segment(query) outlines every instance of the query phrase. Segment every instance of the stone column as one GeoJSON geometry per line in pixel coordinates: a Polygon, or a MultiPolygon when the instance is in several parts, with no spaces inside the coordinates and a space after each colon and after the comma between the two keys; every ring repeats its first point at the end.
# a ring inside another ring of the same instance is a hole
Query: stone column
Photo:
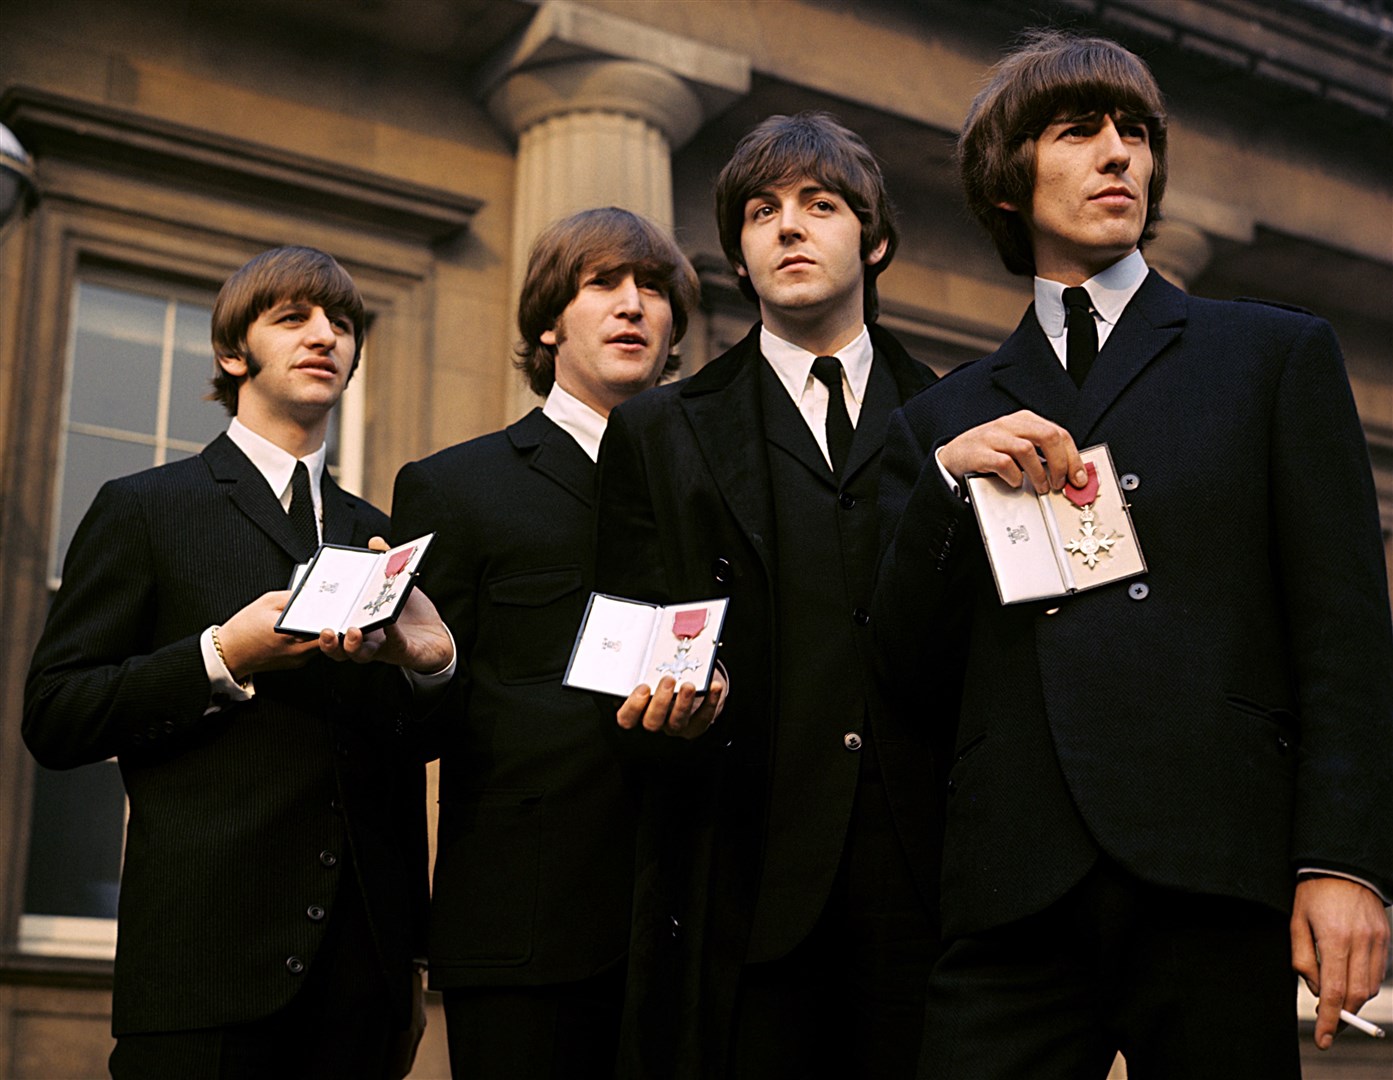
{"type": "MultiPolygon", "coordinates": [[[[546,225],[577,210],[613,204],[640,213],[671,229],[674,219],[670,157],[711,117],[749,90],[749,64],[745,57],[562,0],[551,0],[542,7],[513,49],[497,60],[484,79],[485,101],[491,114],[518,141],[510,271],[510,329],[531,243],[546,225]]],[[[520,379],[510,381],[509,418],[523,414],[537,401],[520,379]]]]}
{"type": "Polygon", "coordinates": [[[1159,226],[1156,239],[1146,247],[1144,254],[1148,263],[1177,287],[1188,291],[1189,286],[1206,268],[1213,254],[1211,242],[1205,230],[1184,220],[1166,218],[1159,226]]]}

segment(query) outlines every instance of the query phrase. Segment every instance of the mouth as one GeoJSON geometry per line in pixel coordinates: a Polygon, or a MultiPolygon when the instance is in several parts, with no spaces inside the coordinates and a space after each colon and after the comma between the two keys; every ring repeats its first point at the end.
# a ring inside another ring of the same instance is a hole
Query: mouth
{"type": "Polygon", "coordinates": [[[1103,202],[1114,204],[1130,203],[1136,201],[1137,194],[1128,188],[1120,186],[1110,186],[1090,196],[1090,201],[1103,202]]]}
{"type": "Polygon", "coordinates": [[[617,345],[629,350],[638,350],[646,347],[648,343],[646,336],[637,331],[627,331],[612,335],[606,339],[606,344],[617,345]]]}
{"type": "Polygon", "coordinates": [[[814,260],[807,256],[799,254],[792,254],[784,257],[778,264],[777,269],[781,270],[787,268],[814,264],[814,260]]]}
{"type": "Polygon", "coordinates": [[[317,377],[329,379],[335,378],[338,373],[338,367],[330,358],[316,357],[301,362],[296,365],[297,370],[305,371],[317,377]]]}

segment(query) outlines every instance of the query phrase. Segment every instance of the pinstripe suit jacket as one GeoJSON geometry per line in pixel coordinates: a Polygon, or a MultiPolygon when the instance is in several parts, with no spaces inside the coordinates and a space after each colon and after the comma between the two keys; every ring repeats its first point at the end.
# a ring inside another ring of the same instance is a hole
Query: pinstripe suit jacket
{"type": "MultiPolygon", "coordinates": [[[[382,665],[336,665],[317,655],[302,669],[257,674],[253,699],[208,714],[209,686],[199,645],[201,631],[288,581],[298,553],[286,513],[253,464],[224,434],[193,458],[109,482],[103,487],[75,535],[26,686],[24,738],[40,764],[62,769],[117,756],[131,806],[119,909],[113,1024],[116,1035],[220,1026],[262,1017],[286,1004],[298,988],[332,917],[337,888],[361,886],[378,946],[363,958],[380,966],[407,1019],[412,955],[421,955],[426,898],[423,769],[403,735],[409,692],[399,674],[382,665]]],[[[387,529],[386,517],[323,478],[324,539],[358,546],[387,529]]]]}

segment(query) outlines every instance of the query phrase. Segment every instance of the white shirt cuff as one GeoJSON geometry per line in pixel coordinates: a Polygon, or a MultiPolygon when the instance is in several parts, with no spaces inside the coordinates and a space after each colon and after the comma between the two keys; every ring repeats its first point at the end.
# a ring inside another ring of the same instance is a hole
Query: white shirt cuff
{"type": "Polygon", "coordinates": [[[249,700],[255,696],[254,684],[249,676],[241,685],[235,680],[219,655],[212,637],[212,627],[208,627],[200,636],[200,647],[210,685],[210,702],[203,715],[217,712],[227,704],[249,700]]]}

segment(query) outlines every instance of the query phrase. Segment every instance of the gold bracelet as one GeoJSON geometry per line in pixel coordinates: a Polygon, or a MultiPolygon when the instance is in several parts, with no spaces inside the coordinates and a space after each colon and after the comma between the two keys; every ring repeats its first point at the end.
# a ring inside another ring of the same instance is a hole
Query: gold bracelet
{"type": "Polygon", "coordinates": [[[217,654],[235,683],[241,688],[246,689],[248,679],[238,679],[228,663],[218,635],[220,624],[216,624],[211,627],[211,637],[217,654]]]}

